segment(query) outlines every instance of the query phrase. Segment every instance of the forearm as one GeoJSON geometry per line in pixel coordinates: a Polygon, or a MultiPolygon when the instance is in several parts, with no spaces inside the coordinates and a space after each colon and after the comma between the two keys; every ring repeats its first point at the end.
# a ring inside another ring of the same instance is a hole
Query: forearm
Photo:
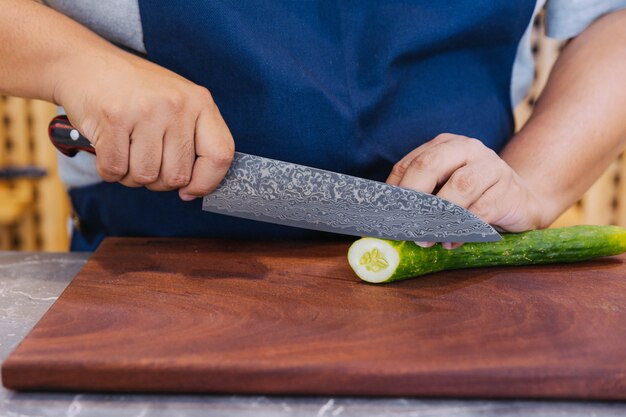
{"type": "Polygon", "coordinates": [[[109,65],[114,58],[120,56],[121,51],[81,25],[57,12],[33,1],[23,0],[0,0],[0,75],[0,92],[11,95],[55,101],[54,93],[56,85],[68,73],[68,69],[82,66],[109,65]]]}
{"type": "Polygon", "coordinates": [[[504,149],[501,156],[528,184],[544,204],[542,226],[547,226],[583,194],[623,149],[626,139],[626,11],[621,11],[601,18],[579,36],[567,45],[556,63],[546,86],[529,121],[504,149]]]}

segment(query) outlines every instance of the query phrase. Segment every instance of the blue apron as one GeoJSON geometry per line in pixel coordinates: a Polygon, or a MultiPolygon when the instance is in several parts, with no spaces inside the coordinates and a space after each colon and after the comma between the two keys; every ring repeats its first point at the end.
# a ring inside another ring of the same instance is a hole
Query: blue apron
{"type": "MultiPolygon", "coordinates": [[[[498,152],[512,135],[514,127],[510,101],[510,78],[518,44],[531,18],[536,1],[480,0],[370,0],[319,1],[305,0],[233,0],[191,1],[139,0],[147,58],[209,89],[235,139],[236,147],[240,151],[384,181],[394,164],[407,153],[444,131],[476,138],[498,152]]],[[[70,191],[81,226],[74,242],[74,249],[93,249],[104,236],[195,236],[244,239],[325,238],[327,234],[267,224],[202,212],[200,199],[186,204],[178,199],[176,192],[158,193],[105,183],[70,191]]]]}

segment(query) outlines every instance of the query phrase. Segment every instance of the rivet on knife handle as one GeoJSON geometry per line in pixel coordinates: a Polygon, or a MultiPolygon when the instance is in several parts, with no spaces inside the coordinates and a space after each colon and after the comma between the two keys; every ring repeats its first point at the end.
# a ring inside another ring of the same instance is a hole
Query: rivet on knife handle
{"type": "Polygon", "coordinates": [[[49,137],[55,147],[62,153],[67,156],[71,157],[75,156],[78,152],[83,151],[95,154],[95,150],[89,140],[82,135],[69,121],[66,115],[56,116],[50,123],[48,130],[49,137]]]}

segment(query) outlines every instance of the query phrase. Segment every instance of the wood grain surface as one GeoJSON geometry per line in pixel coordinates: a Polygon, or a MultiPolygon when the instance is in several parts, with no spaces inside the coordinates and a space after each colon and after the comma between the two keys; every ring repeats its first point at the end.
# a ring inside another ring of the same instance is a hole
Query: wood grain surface
{"type": "Polygon", "coordinates": [[[441,273],[385,286],[362,283],[353,275],[346,262],[347,243],[242,242],[170,239],[117,238],[106,240],[50,310],[1,367],[4,386],[18,390],[49,390],[353,395],[626,399],[626,257],[614,257],[572,265],[475,269],[441,273]]]}

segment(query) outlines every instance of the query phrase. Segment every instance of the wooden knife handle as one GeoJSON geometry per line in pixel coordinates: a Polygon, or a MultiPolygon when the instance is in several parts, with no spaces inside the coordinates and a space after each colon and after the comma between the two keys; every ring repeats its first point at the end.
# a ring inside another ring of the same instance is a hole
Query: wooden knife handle
{"type": "Polygon", "coordinates": [[[71,157],[75,156],[78,152],[83,151],[93,154],[95,154],[95,149],[87,138],[86,138],[70,123],[68,117],[63,115],[53,118],[49,125],[48,131],[49,137],[55,147],[62,153],[67,156],[71,157]]]}

